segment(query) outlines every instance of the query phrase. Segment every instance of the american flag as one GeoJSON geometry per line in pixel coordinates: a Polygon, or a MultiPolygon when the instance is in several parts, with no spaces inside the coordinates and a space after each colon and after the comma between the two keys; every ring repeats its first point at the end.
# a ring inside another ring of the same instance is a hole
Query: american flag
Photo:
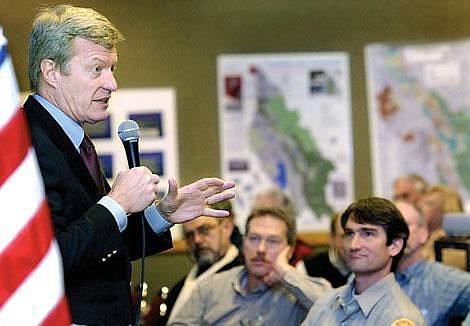
{"type": "Polygon", "coordinates": [[[0,325],[70,325],[71,321],[68,305],[64,292],[62,268],[59,249],[53,234],[49,211],[40,172],[31,142],[25,115],[19,104],[19,94],[12,63],[7,50],[7,42],[0,25],[0,211],[0,325]]]}

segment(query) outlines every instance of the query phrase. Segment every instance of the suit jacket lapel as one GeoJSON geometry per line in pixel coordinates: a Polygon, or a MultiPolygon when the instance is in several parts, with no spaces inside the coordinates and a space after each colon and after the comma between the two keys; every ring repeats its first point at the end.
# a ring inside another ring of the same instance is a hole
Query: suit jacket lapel
{"type": "MultiPolygon", "coordinates": [[[[24,105],[27,115],[32,116],[33,121],[37,121],[44,131],[54,143],[64,154],[66,156],[67,162],[73,172],[77,177],[91,198],[100,199],[102,195],[90,174],[85,164],[70,139],[58,123],[32,96],[29,96],[24,105]]],[[[109,188],[109,184],[105,183],[108,188],[109,188]]]]}

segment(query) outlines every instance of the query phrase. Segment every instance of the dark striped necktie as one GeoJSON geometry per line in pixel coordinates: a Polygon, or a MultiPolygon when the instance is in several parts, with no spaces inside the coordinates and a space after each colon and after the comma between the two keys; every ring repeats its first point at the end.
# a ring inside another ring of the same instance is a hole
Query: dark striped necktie
{"type": "Polygon", "coordinates": [[[91,140],[85,132],[84,137],[80,146],[80,154],[92,177],[99,189],[104,196],[105,190],[103,177],[101,172],[98,158],[97,153],[93,144],[91,140]]]}

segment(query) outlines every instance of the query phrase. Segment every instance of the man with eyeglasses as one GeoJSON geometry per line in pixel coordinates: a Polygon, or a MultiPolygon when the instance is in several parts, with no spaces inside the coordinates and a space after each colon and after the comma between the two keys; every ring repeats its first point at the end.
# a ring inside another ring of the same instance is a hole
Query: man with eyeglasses
{"type": "Polygon", "coordinates": [[[169,325],[297,325],[305,318],[308,311],[317,298],[331,289],[329,282],[321,278],[313,278],[303,274],[288,263],[295,241],[295,225],[291,218],[281,208],[266,207],[254,209],[247,219],[245,236],[243,242],[243,254],[245,262],[244,266],[235,267],[228,271],[216,274],[198,283],[187,303],[170,322],[169,325]]]}
{"type": "Polygon", "coordinates": [[[148,322],[145,324],[160,325],[166,325],[168,321],[171,321],[185,305],[196,284],[212,275],[229,269],[242,263],[242,259],[236,246],[231,243],[231,238],[234,228],[233,210],[230,201],[227,200],[207,206],[213,209],[221,209],[231,212],[229,216],[223,219],[204,216],[192,221],[183,224],[183,232],[188,248],[188,252],[190,256],[196,263],[185,277],[176,283],[170,291],[165,302],[167,308],[166,313],[161,316],[159,312],[152,317],[147,318],[148,322]],[[150,322],[150,318],[155,319],[150,322]]]}

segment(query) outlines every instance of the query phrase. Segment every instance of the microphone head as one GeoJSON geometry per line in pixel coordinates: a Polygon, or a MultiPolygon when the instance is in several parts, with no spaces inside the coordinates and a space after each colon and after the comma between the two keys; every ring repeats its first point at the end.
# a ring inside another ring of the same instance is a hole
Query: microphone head
{"type": "Polygon", "coordinates": [[[127,141],[138,140],[140,135],[139,127],[137,123],[135,121],[131,120],[123,120],[119,125],[118,130],[118,134],[122,142],[127,141]]]}

